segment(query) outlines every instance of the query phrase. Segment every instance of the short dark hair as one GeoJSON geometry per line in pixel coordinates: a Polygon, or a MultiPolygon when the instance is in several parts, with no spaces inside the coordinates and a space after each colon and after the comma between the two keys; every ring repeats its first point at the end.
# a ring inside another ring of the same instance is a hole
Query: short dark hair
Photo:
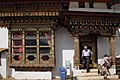
{"type": "Polygon", "coordinates": [[[109,57],[109,55],[105,54],[104,57],[109,57]]]}

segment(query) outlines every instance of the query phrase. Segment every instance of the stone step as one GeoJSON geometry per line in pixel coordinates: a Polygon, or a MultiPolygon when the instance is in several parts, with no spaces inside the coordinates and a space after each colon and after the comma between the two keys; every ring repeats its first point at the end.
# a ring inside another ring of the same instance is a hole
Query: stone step
{"type": "MultiPolygon", "coordinates": [[[[98,71],[98,69],[90,69],[90,73],[97,73],[98,71]]],[[[86,70],[83,69],[79,71],[81,71],[81,73],[86,73],[86,70]]]]}
{"type": "Polygon", "coordinates": [[[97,76],[95,77],[99,76],[101,76],[96,73],[80,73],[79,77],[90,77],[97,76]]]}
{"type": "MultiPolygon", "coordinates": [[[[89,73],[86,73],[86,70],[82,69],[81,71],[80,69],[80,72],[77,76],[77,80],[104,80],[104,77],[100,75],[98,75],[97,71],[99,70],[97,69],[91,69],[89,73]]],[[[118,77],[118,75],[113,75],[113,73],[110,77],[109,75],[108,78],[110,80],[119,80],[118,77]]]]}
{"type": "MultiPolygon", "coordinates": [[[[104,80],[104,77],[99,75],[90,76],[86,75],[87,76],[81,76],[77,77],[77,80],[104,80]]],[[[106,77],[110,80],[119,80],[118,77],[118,75],[114,75],[106,77]]]]}
{"type": "Polygon", "coordinates": [[[88,76],[94,75],[98,75],[97,70],[98,69],[91,69],[89,73],[85,72],[87,71],[83,69],[79,70],[74,70],[73,72],[73,76],[79,76],[90,75],[88,76]],[[87,73],[87,74],[86,75],[86,73],[87,73]]]}

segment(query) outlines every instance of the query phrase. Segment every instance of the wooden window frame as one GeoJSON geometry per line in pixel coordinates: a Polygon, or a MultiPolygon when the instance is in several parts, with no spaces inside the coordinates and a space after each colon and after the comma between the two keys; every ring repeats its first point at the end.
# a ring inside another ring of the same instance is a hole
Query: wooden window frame
{"type": "Polygon", "coordinates": [[[54,62],[55,64],[54,58],[55,54],[54,56],[54,30],[51,28],[38,28],[40,29],[36,28],[18,28],[14,29],[15,28],[9,30],[9,51],[8,56],[10,67],[18,67],[16,66],[22,67],[24,66],[25,67],[29,66],[34,67],[54,67],[54,62]],[[17,32],[21,32],[22,34],[22,53],[18,55],[22,57],[22,59],[18,60],[18,61],[12,58],[16,58],[14,56],[18,54],[13,54],[12,52],[12,48],[15,47],[20,47],[18,46],[13,46],[12,40],[13,42],[12,35],[14,33],[17,32]],[[41,40],[39,36],[41,32],[50,32],[51,34],[51,39],[50,37],[51,41],[51,46],[42,46],[38,44],[40,44],[40,40],[41,40]],[[25,36],[26,32],[36,32],[36,46],[25,46],[25,38],[26,40],[25,36]],[[25,49],[26,47],[31,48],[32,48],[36,47],[37,49],[36,54],[27,54],[25,53],[25,49]],[[41,54],[40,52],[40,48],[48,48],[46,47],[50,47],[50,53],[48,54],[41,54]],[[35,59],[36,60],[30,61],[28,59],[29,57],[33,57],[34,55],[35,59]]]}

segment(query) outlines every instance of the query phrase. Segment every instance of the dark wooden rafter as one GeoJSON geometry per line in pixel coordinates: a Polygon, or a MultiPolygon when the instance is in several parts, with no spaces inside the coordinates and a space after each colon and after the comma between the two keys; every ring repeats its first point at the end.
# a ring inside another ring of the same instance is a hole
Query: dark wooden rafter
{"type": "MultiPolygon", "coordinates": [[[[94,2],[97,2],[104,3],[112,1],[113,0],[94,0],[94,2]]],[[[91,0],[69,0],[71,1],[84,2],[89,2],[91,0]]]]}
{"type": "Polygon", "coordinates": [[[67,22],[69,22],[68,27],[67,27],[71,34],[79,33],[77,34],[81,35],[96,34],[103,36],[108,36],[115,35],[116,29],[118,29],[120,22],[119,20],[120,18],[119,14],[113,14],[109,13],[111,14],[105,13],[94,13],[78,12],[72,12],[68,14],[67,13],[68,12],[63,13],[63,15],[68,17],[70,19],[65,19],[70,21],[67,22]]]}
{"type": "Polygon", "coordinates": [[[21,23],[25,24],[24,23],[30,24],[34,23],[38,24],[42,23],[40,24],[46,24],[47,23],[48,24],[53,23],[57,23],[58,21],[58,17],[57,16],[55,17],[52,16],[50,17],[51,16],[47,17],[42,16],[44,17],[40,16],[36,16],[38,17],[32,16],[23,17],[25,16],[21,17],[2,17],[0,18],[2,22],[3,20],[3,23],[10,24],[8,23],[14,24],[21,23]]]}
{"type": "Polygon", "coordinates": [[[47,2],[45,3],[44,1],[40,3],[22,3],[24,4],[18,3],[4,4],[0,4],[0,19],[1,23],[4,23],[1,25],[0,26],[6,26],[6,24],[23,23],[33,24],[32,23],[38,24],[36,23],[40,24],[49,23],[47,24],[51,23],[55,23],[55,25],[58,21],[58,17],[60,16],[60,12],[66,10],[64,11],[68,10],[65,8],[68,7],[68,3],[63,1],[64,2],[56,3],[54,0],[52,4],[52,2],[47,2]]]}
{"type": "Polygon", "coordinates": [[[89,0],[89,8],[94,8],[93,4],[94,2],[94,0],[89,0]]]}
{"type": "Polygon", "coordinates": [[[84,3],[79,2],[79,8],[85,8],[85,3],[83,2],[84,3]]]}
{"type": "Polygon", "coordinates": [[[26,12],[35,11],[33,12],[42,11],[67,11],[69,7],[69,3],[63,3],[65,2],[61,3],[49,3],[45,2],[47,3],[22,3],[24,4],[17,3],[11,4],[13,3],[9,4],[0,4],[0,12],[23,12],[21,11],[25,12],[26,10],[26,12]]]}
{"type": "Polygon", "coordinates": [[[22,0],[0,0],[0,5],[4,5],[5,7],[5,5],[9,6],[10,5],[14,5],[14,9],[15,7],[17,9],[20,5],[24,6],[25,4],[25,6],[29,5],[30,7],[30,5],[34,6],[35,10],[36,9],[40,6],[38,5],[42,5],[49,6],[50,4],[55,7],[56,5],[58,7],[60,4],[64,10],[68,10],[69,4],[70,2],[74,1],[75,2],[79,2],[80,5],[78,5],[84,7],[84,3],[87,2],[89,3],[89,7],[92,8],[94,8],[93,3],[97,2],[100,3],[106,3],[108,8],[109,9],[110,9],[112,5],[117,4],[119,4],[120,2],[119,0],[33,0],[35,1],[31,0],[24,0],[26,1],[22,0]]]}
{"type": "Polygon", "coordinates": [[[3,24],[1,25],[0,26],[4,27],[2,26],[6,26],[6,22],[7,24],[10,23],[43,23],[47,22],[45,23],[57,22],[58,16],[60,16],[61,11],[67,11],[69,6],[69,2],[65,1],[59,1],[51,0],[53,1],[48,0],[42,1],[44,0],[27,1],[16,0],[14,1],[7,0],[3,1],[0,1],[0,22],[3,24]]]}
{"type": "Polygon", "coordinates": [[[86,12],[74,11],[75,12],[71,11],[67,12],[66,11],[62,13],[62,15],[67,16],[94,16],[98,17],[96,16],[101,17],[112,17],[120,19],[120,17],[119,13],[111,13],[103,12],[105,13],[97,12],[86,12]]]}
{"type": "Polygon", "coordinates": [[[47,25],[45,24],[49,25],[53,25],[55,26],[51,26],[49,27],[54,29],[58,24],[58,17],[57,16],[55,17],[50,16],[52,17],[41,17],[43,16],[40,17],[36,16],[38,17],[33,16],[35,17],[29,16],[27,17],[4,17],[0,18],[1,23],[0,26],[1,27],[14,28],[21,28],[25,27],[23,28],[31,27],[31,28],[35,25],[47,25]],[[31,26],[26,26],[28,27],[22,26],[12,26],[15,25],[21,25],[19,24],[26,25],[33,25],[31,26]]]}
{"type": "Polygon", "coordinates": [[[26,3],[66,3],[70,1],[68,0],[0,0],[0,4],[13,4],[18,3],[16,4],[21,3],[19,4],[26,3]]]}
{"type": "Polygon", "coordinates": [[[112,3],[106,3],[107,7],[107,9],[111,9],[111,6],[114,4],[112,3]]]}
{"type": "MultiPolygon", "coordinates": [[[[114,2],[118,4],[120,3],[120,1],[118,0],[94,0],[91,2],[95,3],[93,2],[102,3],[107,3],[114,2]]],[[[71,0],[69,1],[78,2],[82,2],[80,3],[85,2],[90,2],[92,0],[71,0]]],[[[67,1],[68,0],[66,0],[66,1],[67,1]]]]}
{"type": "Polygon", "coordinates": [[[119,4],[120,2],[119,0],[113,0],[111,1],[106,3],[107,7],[107,9],[111,9],[111,6],[115,4],[119,4]]]}

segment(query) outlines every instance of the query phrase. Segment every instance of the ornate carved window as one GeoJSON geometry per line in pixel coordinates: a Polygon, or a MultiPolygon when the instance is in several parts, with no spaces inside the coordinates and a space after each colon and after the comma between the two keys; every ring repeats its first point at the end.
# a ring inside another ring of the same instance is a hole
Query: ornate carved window
{"type": "Polygon", "coordinates": [[[30,29],[26,28],[12,29],[9,30],[9,62],[11,67],[29,67],[27,66],[36,67],[47,67],[45,68],[49,67],[51,67],[49,68],[54,67],[54,61],[55,63],[54,58],[54,30],[50,28],[45,28],[41,27],[43,28],[28,28],[30,29]]]}

